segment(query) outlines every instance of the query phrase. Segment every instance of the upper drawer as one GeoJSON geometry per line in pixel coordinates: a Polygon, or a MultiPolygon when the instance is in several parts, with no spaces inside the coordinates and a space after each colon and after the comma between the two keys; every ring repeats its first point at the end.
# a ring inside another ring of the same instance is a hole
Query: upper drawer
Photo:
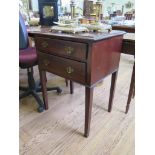
{"type": "Polygon", "coordinates": [[[70,58],[74,58],[80,60],[86,60],[87,50],[87,45],[83,43],[77,43],[69,41],[60,40],[56,39],[44,38],[38,37],[34,40],[36,41],[36,46],[38,50],[49,54],[51,53],[52,54],[63,56],[69,57],[70,58]]]}

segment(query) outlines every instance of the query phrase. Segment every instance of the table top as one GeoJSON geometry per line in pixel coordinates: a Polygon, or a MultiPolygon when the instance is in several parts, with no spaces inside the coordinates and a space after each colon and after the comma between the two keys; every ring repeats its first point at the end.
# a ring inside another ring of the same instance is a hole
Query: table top
{"type": "Polygon", "coordinates": [[[28,28],[28,33],[30,37],[38,36],[38,37],[40,36],[41,38],[41,36],[53,38],[69,40],[73,41],[76,40],[76,41],[79,40],[82,42],[95,42],[101,40],[102,40],[116,36],[124,35],[126,33],[123,31],[114,30],[110,32],[89,32],[72,34],[59,32],[52,32],[51,33],[50,28],[37,28],[39,29],[30,28],[29,30],[28,28]]]}

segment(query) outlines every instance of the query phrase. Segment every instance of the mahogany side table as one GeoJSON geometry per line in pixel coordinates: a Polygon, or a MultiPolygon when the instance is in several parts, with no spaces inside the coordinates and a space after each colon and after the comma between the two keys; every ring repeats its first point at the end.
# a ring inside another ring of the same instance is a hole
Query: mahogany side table
{"type": "MultiPolygon", "coordinates": [[[[46,111],[48,108],[48,100],[46,88],[46,72],[50,72],[57,75],[70,80],[81,84],[85,86],[85,125],[84,136],[87,137],[89,136],[91,117],[93,94],[94,86],[104,78],[109,75],[112,75],[110,94],[109,101],[110,105],[112,105],[113,100],[118,68],[119,68],[120,55],[122,46],[123,36],[126,33],[122,31],[112,31],[108,33],[93,33],[71,34],[49,32],[49,29],[42,29],[37,32],[29,32],[29,36],[34,37],[39,60],[38,65],[40,73],[40,77],[42,86],[43,96],[46,111]]],[[[111,111],[111,106],[109,106],[107,111],[111,111]]]]}

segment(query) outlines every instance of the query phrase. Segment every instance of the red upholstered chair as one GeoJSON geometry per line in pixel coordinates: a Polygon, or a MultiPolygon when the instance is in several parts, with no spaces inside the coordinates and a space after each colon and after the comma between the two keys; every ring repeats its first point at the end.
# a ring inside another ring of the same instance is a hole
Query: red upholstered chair
{"type": "MultiPolygon", "coordinates": [[[[23,19],[20,13],[19,16],[19,51],[20,49],[19,56],[19,66],[23,69],[27,69],[28,81],[28,86],[27,88],[23,87],[20,87],[20,90],[24,91],[24,93],[20,94],[20,99],[29,95],[33,95],[39,105],[38,110],[40,112],[42,112],[44,109],[44,105],[42,101],[38,95],[38,94],[36,93],[41,91],[40,84],[40,82],[36,83],[33,76],[33,66],[36,66],[38,63],[37,55],[35,47],[29,47],[28,36],[25,24],[23,19]]],[[[59,93],[61,93],[62,90],[58,87],[53,87],[51,88],[47,88],[48,91],[52,90],[56,90],[59,93]]]]}

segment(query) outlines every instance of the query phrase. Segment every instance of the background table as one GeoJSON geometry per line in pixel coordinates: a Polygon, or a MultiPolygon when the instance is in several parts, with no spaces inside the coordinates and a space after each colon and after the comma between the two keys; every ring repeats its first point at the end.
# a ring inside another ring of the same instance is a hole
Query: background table
{"type": "MultiPolygon", "coordinates": [[[[124,35],[122,50],[122,53],[127,54],[133,55],[135,58],[135,34],[133,33],[128,33],[124,35]]],[[[128,112],[131,100],[131,98],[135,96],[135,64],[134,62],[133,68],[132,75],[131,79],[129,92],[128,97],[126,108],[125,113],[127,113],[128,112]]]]}
{"type": "Polygon", "coordinates": [[[128,33],[135,33],[135,26],[125,25],[113,25],[112,28],[114,30],[120,30],[124,31],[128,33]]]}

